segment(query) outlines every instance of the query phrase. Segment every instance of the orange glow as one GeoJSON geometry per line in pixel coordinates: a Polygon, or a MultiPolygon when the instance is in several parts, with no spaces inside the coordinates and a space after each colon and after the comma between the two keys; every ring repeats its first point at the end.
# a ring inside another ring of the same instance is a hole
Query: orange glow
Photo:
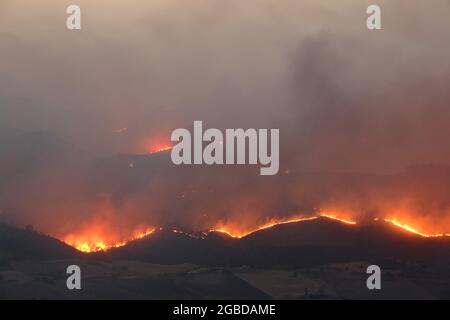
{"type": "Polygon", "coordinates": [[[328,218],[330,219],[339,221],[346,224],[354,225],[358,224],[356,222],[351,220],[337,217],[333,215],[326,214],[322,214],[319,216],[328,218]]]}
{"type": "MultiPolygon", "coordinates": [[[[338,216],[330,214],[323,213],[317,216],[274,220],[266,224],[260,226],[251,230],[243,231],[234,231],[234,229],[230,227],[222,227],[215,229],[211,230],[211,232],[217,232],[222,233],[234,238],[242,238],[258,231],[270,228],[279,225],[298,222],[318,219],[318,218],[322,217],[338,221],[342,223],[356,226],[357,222],[349,219],[337,217],[338,216]]],[[[429,238],[450,237],[450,233],[443,233],[429,234],[421,232],[417,229],[407,224],[400,223],[395,219],[382,219],[384,221],[404,230],[420,236],[429,238]]],[[[376,217],[374,220],[376,221],[381,220],[376,217]]]]}
{"type": "Polygon", "coordinates": [[[172,147],[174,146],[167,144],[156,144],[150,148],[150,154],[160,153],[161,152],[168,151],[174,148],[172,147]]]}
{"type": "Polygon", "coordinates": [[[165,134],[161,132],[162,133],[160,133],[156,135],[152,135],[152,136],[153,137],[144,139],[141,144],[141,151],[138,152],[142,152],[146,154],[153,154],[171,150],[172,148],[173,150],[173,145],[170,140],[170,135],[169,133],[165,134]]]}
{"type": "Polygon", "coordinates": [[[100,227],[95,227],[93,228],[87,228],[85,231],[78,235],[71,234],[67,236],[63,239],[64,242],[82,252],[88,253],[106,251],[110,249],[125,246],[128,242],[144,238],[152,234],[156,230],[153,228],[141,228],[134,231],[131,236],[125,239],[119,240],[104,240],[107,238],[115,238],[110,236],[105,236],[100,227]]]}
{"type": "MultiPolygon", "coordinates": [[[[106,251],[110,249],[124,246],[129,242],[147,237],[155,232],[155,228],[146,227],[137,229],[128,237],[118,241],[104,240],[108,239],[102,229],[98,227],[94,227],[76,236],[72,235],[66,236],[63,241],[80,251],[88,253],[95,252],[106,251]]],[[[243,231],[229,226],[222,226],[211,230],[208,232],[216,232],[225,234],[233,238],[240,239],[256,232],[274,227],[280,225],[315,220],[321,218],[326,218],[350,225],[355,225],[358,223],[348,218],[341,218],[334,214],[322,213],[316,216],[307,217],[303,216],[299,216],[291,218],[283,218],[273,219],[255,228],[243,231]]],[[[375,218],[374,221],[384,221],[404,230],[419,236],[429,238],[450,237],[450,234],[445,233],[433,234],[422,233],[415,228],[407,224],[401,223],[395,219],[383,219],[375,218]]],[[[192,234],[179,230],[172,230],[173,232],[183,234],[198,239],[203,239],[206,233],[198,234],[192,234]]]]}
{"type": "Polygon", "coordinates": [[[450,234],[446,233],[429,234],[423,233],[419,231],[415,228],[410,226],[411,225],[401,223],[399,222],[395,219],[384,219],[384,221],[392,224],[397,227],[401,228],[405,230],[420,236],[430,238],[445,237],[449,237],[450,235],[450,234]]]}
{"type": "Polygon", "coordinates": [[[330,219],[339,221],[346,224],[355,225],[356,222],[346,219],[342,219],[332,215],[325,214],[321,214],[321,215],[309,217],[299,217],[280,219],[274,219],[265,224],[251,230],[241,232],[237,231],[231,231],[232,228],[222,227],[215,229],[210,230],[210,232],[217,232],[222,233],[234,238],[242,238],[258,231],[259,231],[271,228],[275,226],[280,225],[300,222],[305,221],[315,220],[321,217],[324,217],[330,219]]]}

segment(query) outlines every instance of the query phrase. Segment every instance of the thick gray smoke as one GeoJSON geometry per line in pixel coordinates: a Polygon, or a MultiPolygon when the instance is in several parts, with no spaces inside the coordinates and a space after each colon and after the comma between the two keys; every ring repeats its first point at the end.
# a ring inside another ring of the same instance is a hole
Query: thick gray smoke
{"type": "MultiPolygon", "coordinates": [[[[247,225],[263,221],[265,217],[312,210],[317,206],[331,203],[362,215],[380,211],[378,198],[391,197],[372,190],[391,182],[376,183],[365,175],[358,183],[349,178],[311,176],[306,172],[359,172],[394,174],[415,163],[450,163],[450,153],[447,142],[450,135],[450,41],[450,7],[448,1],[378,1],[382,9],[382,31],[368,31],[365,26],[366,8],[373,1],[277,0],[246,1],[230,0],[77,1],[82,9],[82,32],[71,32],[65,29],[65,9],[72,1],[43,0],[38,2],[0,0],[0,108],[1,160],[0,217],[21,224],[32,223],[43,230],[60,236],[101,215],[117,228],[132,228],[140,224],[177,224],[205,228],[219,221],[232,220],[247,225]],[[107,158],[123,153],[145,153],[155,144],[168,141],[172,129],[191,126],[194,120],[202,120],[206,126],[222,128],[250,127],[261,128],[281,128],[281,176],[262,180],[237,169],[179,172],[166,164],[145,168],[136,176],[118,172],[114,162],[110,174],[102,160],[92,164],[97,157],[107,158]],[[190,203],[173,201],[188,191],[191,195],[190,203]],[[147,171],[152,171],[147,180],[140,180],[147,171]],[[213,196],[205,190],[217,189],[213,196]]],[[[434,200],[428,194],[420,203],[422,216],[434,200]]],[[[428,210],[446,218],[447,207],[440,201],[443,210],[428,210]]],[[[409,203],[408,208],[419,206],[409,203]]]]}

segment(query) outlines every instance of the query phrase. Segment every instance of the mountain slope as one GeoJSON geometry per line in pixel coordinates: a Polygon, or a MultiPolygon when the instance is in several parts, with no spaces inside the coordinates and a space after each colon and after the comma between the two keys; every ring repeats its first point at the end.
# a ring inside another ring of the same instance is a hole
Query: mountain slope
{"type": "Polygon", "coordinates": [[[118,248],[104,254],[109,258],[131,259],[161,263],[182,263],[186,262],[211,265],[237,265],[270,266],[280,265],[293,266],[309,266],[337,262],[364,260],[388,260],[409,259],[420,260],[447,256],[450,249],[450,238],[426,238],[410,233],[384,222],[376,222],[363,226],[348,225],[343,223],[324,218],[280,225],[253,233],[241,239],[236,239],[213,232],[198,238],[169,231],[158,232],[148,238],[133,242],[122,248],[118,248]]]}
{"type": "Polygon", "coordinates": [[[79,252],[73,248],[56,239],[43,235],[31,230],[25,230],[9,226],[4,224],[0,224],[0,260],[4,261],[15,260],[20,260],[31,259],[35,260],[58,259],[80,256],[79,252]]]}

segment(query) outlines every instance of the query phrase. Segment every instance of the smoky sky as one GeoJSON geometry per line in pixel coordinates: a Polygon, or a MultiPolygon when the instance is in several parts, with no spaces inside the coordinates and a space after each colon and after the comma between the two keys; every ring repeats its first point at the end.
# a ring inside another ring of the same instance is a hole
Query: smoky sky
{"type": "MultiPolygon", "coordinates": [[[[355,194],[325,197],[325,185],[315,186],[312,177],[294,184],[270,179],[258,182],[259,187],[253,192],[240,185],[241,195],[222,189],[220,195],[207,201],[207,195],[201,194],[189,205],[174,202],[172,196],[192,192],[190,177],[176,182],[157,176],[151,184],[125,198],[122,183],[114,190],[95,190],[86,188],[93,183],[85,173],[92,159],[126,153],[146,153],[150,144],[168,140],[172,129],[191,126],[194,120],[202,120],[205,127],[230,128],[280,128],[281,172],[345,171],[394,174],[413,164],[450,164],[448,141],[450,134],[450,6],[447,0],[376,1],[382,9],[382,31],[369,31],[366,27],[366,9],[373,1],[347,0],[334,1],[322,0],[172,0],[138,1],[98,0],[56,1],[0,0],[0,131],[3,156],[28,139],[9,138],[21,133],[50,132],[56,140],[53,145],[64,146],[63,164],[52,157],[36,159],[37,169],[8,182],[9,178],[28,155],[24,152],[20,161],[5,156],[0,165],[0,215],[4,208],[11,208],[20,223],[32,222],[59,235],[69,231],[95,212],[104,211],[118,228],[123,224],[122,212],[132,212],[135,227],[140,223],[192,221],[192,217],[213,221],[228,216],[232,208],[234,216],[244,220],[246,211],[258,211],[260,215],[312,207],[321,202],[341,203],[356,198],[355,194]],[[82,8],[82,31],[70,31],[65,28],[66,7],[76,3],[82,8]],[[204,218],[206,207],[219,208],[214,217],[204,218]],[[193,214],[178,215],[180,208],[193,214]],[[57,217],[65,214],[63,221],[57,217]]],[[[241,179],[240,172],[227,171],[221,178],[223,184],[241,179]]],[[[212,179],[196,172],[196,180],[209,190],[212,179]]],[[[32,135],[32,141],[43,141],[46,137],[32,135]]],[[[424,197],[423,203],[432,203],[431,197],[424,197]]],[[[357,205],[359,212],[372,210],[357,205]]]]}
{"type": "Polygon", "coordinates": [[[1,1],[0,36],[1,128],[15,131],[49,130],[82,148],[102,152],[143,152],[142,143],[154,136],[167,137],[174,128],[191,125],[193,120],[202,120],[210,127],[279,127],[286,142],[282,148],[306,168],[313,166],[340,169],[394,170],[413,162],[447,162],[450,156],[445,145],[450,121],[448,91],[450,46],[448,40],[450,8],[447,1],[434,1],[430,4],[419,1],[381,1],[383,30],[372,32],[365,29],[366,9],[370,2],[362,1],[228,1],[128,1],[77,1],[82,9],[82,32],[71,32],[65,29],[65,10],[71,1],[46,1],[31,4],[27,1],[1,1]],[[392,159],[380,166],[381,157],[392,159]],[[129,128],[124,135],[116,132],[122,128],[129,128]]]}

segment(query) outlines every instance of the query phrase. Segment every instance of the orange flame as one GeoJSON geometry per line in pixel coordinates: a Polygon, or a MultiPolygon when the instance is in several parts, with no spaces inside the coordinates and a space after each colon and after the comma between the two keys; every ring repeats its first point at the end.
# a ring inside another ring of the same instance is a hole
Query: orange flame
{"type": "Polygon", "coordinates": [[[141,145],[142,151],[140,151],[146,154],[153,154],[171,150],[172,148],[173,150],[173,146],[172,142],[166,138],[171,136],[168,134],[163,134],[161,133],[157,135],[153,135],[151,138],[147,138],[142,141],[141,145]]]}
{"type": "Polygon", "coordinates": [[[65,237],[63,241],[67,244],[73,247],[82,252],[88,253],[106,251],[110,249],[124,246],[131,241],[139,240],[148,236],[155,232],[155,228],[146,228],[144,229],[139,229],[133,232],[132,236],[128,238],[121,241],[109,241],[103,240],[101,234],[96,234],[94,229],[92,234],[88,232],[82,234],[78,236],[72,234],[65,237]]]}
{"type": "Polygon", "coordinates": [[[150,148],[150,154],[160,153],[161,152],[168,151],[173,149],[173,146],[168,144],[156,144],[150,148]]]}
{"type": "Polygon", "coordinates": [[[339,221],[346,224],[355,225],[356,222],[346,219],[339,218],[333,215],[325,214],[321,214],[321,215],[309,217],[302,217],[304,216],[299,217],[280,219],[276,219],[272,220],[267,223],[256,228],[251,230],[242,232],[236,231],[234,232],[225,227],[210,230],[210,232],[217,232],[225,234],[233,238],[242,238],[256,232],[274,227],[274,226],[293,223],[305,221],[315,220],[321,217],[324,217],[330,219],[339,221]]]}
{"type": "MultiPolygon", "coordinates": [[[[266,224],[260,226],[251,230],[246,231],[242,232],[236,231],[232,231],[232,228],[222,227],[215,229],[209,230],[212,232],[217,232],[222,233],[234,238],[242,238],[258,231],[270,228],[279,225],[299,222],[303,221],[314,220],[323,217],[341,222],[347,224],[356,226],[357,222],[352,220],[338,217],[335,215],[324,213],[317,216],[274,220],[266,224]]],[[[417,229],[407,224],[401,223],[395,219],[381,219],[384,221],[404,230],[417,235],[428,238],[450,237],[450,233],[443,233],[429,234],[421,232],[417,229]]],[[[379,220],[378,218],[373,220],[379,220]]]]}
{"type": "Polygon", "coordinates": [[[410,232],[423,237],[430,238],[446,237],[450,237],[450,234],[446,233],[429,234],[423,233],[414,228],[409,225],[398,222],[396,219],[383,219],[384,221],[392,224],[395,226],[403,229],[410,232]]]}
{"type": "MultiPolygon", "coordinates": [[[[79,236],[68,235],[63,241],[80,251],[88,253],[95,252],[106,251],[110,249],[124,246],[131,241],[141,239],[151,235],[155,232],[155,228],[146,227],[135,230],[130,237],[121,241],[107,241],[101,238],[101,233],[94,232],[99,228],[91,230],[92,233],[85,233],[79,236]]],[[[240,239],[256,232],[274,227],[280,225],[315,220],[321,218],[326,218],[350,225],[357,225],[357,222],[346,218],[341,218],[334,214],[322,213],[318,215],[307,217],[303,216],[299,216],[291,218],[283,218],[273,219],[264,224],[250,230],[242,231],[236,230],[235,228],[223,226],[215,229],[212,229],[208,232],[216,232],[225,234],[233,238],[240,239]]],[[[427,234],[419,231],[415,228],[407,224],[402,223],[395,219],[381,219],[375,218],[376,221],[381,220],[391,224],[406,231],[422,237],[431,238],[446,237],[450,237],[449,233],[427,234]]],[[[171,230],[174,232],[194,236],[179,230],[171,230]]],[[[203,237],[194,235],[199,239],[203,237]]]]}

